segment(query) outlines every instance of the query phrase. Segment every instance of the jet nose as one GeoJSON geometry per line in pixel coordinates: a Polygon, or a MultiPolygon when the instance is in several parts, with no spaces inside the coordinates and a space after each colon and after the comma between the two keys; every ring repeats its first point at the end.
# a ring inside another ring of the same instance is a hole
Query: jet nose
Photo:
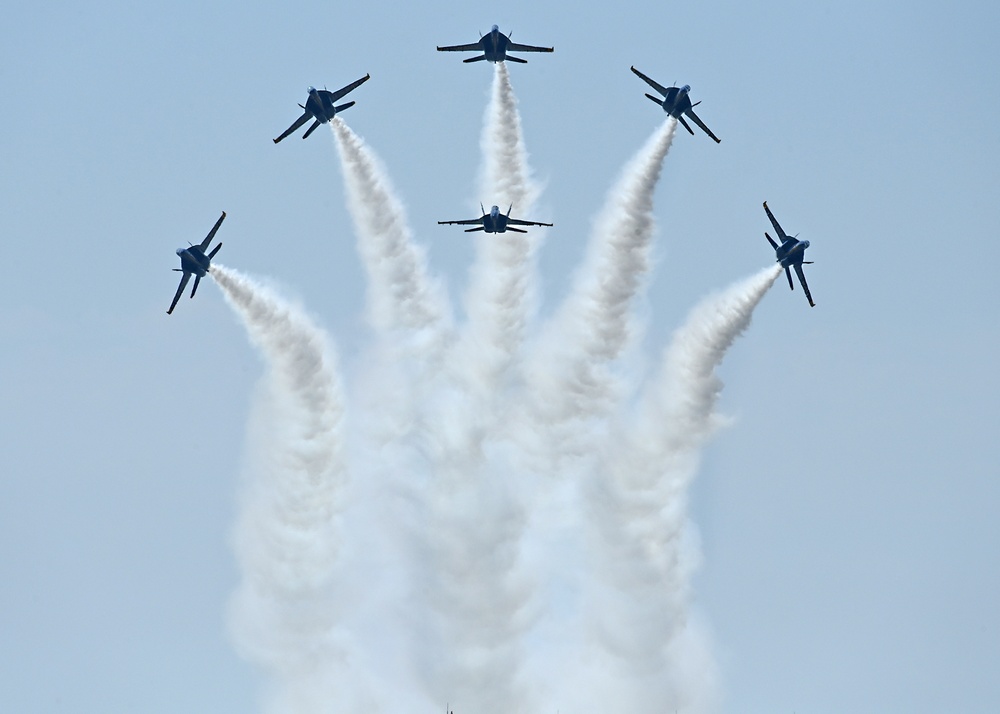
{"type": "Polygon", "coordinates": [[[491,29],[492,32],[498,32],[499,30],[499,29],[498,25],[493,25],[491,29]]]}
{"type": "Polygon", "coordinates": [[[179,256],[180,256],[184,254],[185,250],[184,248],[179,248],[174,252],[179,256]]]}
{"type": "Polygon", "coordinates": [[[685,84],[681,89],[681,91],[685,93],[689,93],[691,89],[690,85],[685,84]]]}
{"type": "Polygon", "coordinates": [[[805,240],[803,241],[802,242],[803,250],[804,250],[810,246],[810,242],[809,240],[805,240]]]}

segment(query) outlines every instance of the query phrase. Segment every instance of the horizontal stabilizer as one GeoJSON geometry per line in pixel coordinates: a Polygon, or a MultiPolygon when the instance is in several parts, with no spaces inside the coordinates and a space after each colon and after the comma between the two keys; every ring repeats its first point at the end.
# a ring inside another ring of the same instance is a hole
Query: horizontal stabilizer
{"type": "Polygon", "coordinates": [[[317,119],[309,128],[304,134],[302,138],[305,139],[317,128],[318,128],[321,123],[320,120],[317,119]]]}
{"type": "Polygon", "coordinates": [[[208,257],[210,261],[214,256],[218,253],[222,246],[222,243],[219,243],[209,254],[208,257]]]}
{"type": "Polygon", "coordinates": [[[470,228],[472,229],[467,229],[463,232],[471,232],[484,231],[484,227],[483,226],[479,226],[480,227],[470,228]]]}
{"type": "Polygon", "coordinates": [[[195,295],[201,280],[201,276],[196,276],[195,279],[190,297],[193,298],[195,295]]]}
{"type": "Polygon", "coordinates": [[[527,233],[527,231],[519,228],[512,227],[508,225],[506,228],[507,231],[509,231],[521,233],[527,233]]]}
{"type": "Polygon", "coordinates": [[[794,286],[789,267],[785,267],[785,271],[787,279],[789,284],[790,290],[794,291],[794,286]]]}
{"type": "Polygon", "coordinates": [[[351,101],[344,104],[334,107],[334,112],[337,113],[341,112],[355,105],[356,101],[351,101]]]}
{"type": "Polygon", "coordinates": [[[690,134],[694,135],[694,133],[690,126],[687,123],[683,117],[677,117],[678,120],[690,134]]]}
{"type": "Polygon", "coordinates": [[[663,99],[647,93],[646,92],[645,96],[662,107],[663,103],[663,99]]]}
{"type": "Polygon", "coordinates": [[[505,57],[506,60],[511,61],[517,63],[527,63],[527,60],[520,58],[507,54],[505,57]]]}
{"type": "Polygon", "coordinates": [[[769,235],[766,231],[765,236],[768,241],[773,248],[777,251],[779,246],[778,245],[769,235]]]}
{"type": "Polygon", "coordinates": [[[483,61],[486,59],[485,55],[481,55],[481,56],[474,57],[463,60],[463,63],[470,63],[474,62],[483,61]]]}

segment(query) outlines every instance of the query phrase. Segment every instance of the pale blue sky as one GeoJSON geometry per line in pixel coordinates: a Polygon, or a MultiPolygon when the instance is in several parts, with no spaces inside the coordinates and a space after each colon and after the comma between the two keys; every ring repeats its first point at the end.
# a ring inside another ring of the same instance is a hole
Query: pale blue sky
{"type": "Polygon", "coordinates": [[[330,133],[271,142],[296,116],[307,85],[338,87],[371,72],[345,119],[382,157],[407,207],[414,232],[458,306],[473,253],[464,235],[435,225],[475,207],[480,135],[491,71],[434,51],[434,45],[469,42],[495,22],[521,42],[554,45],[556,52],[510,68],[534,171],[546,186],[536,219],[554,221],[540,252],[547,313],[568,286],[599,204],[621,167],[662,120],[630,64],[663,83],[689,83],[703,119],[723,141],[678,134],[657,195],[659,266],[649,286],[647,349],[653,356],[697,299],[769,263],[764,198],[787,231],[812,241],[808,274],[817,308],[778,281],[723,366],[723,407],[737,421],[710,446],[694,492],[694,514],[705,548],[695,599],[713,631],[728,711],[992,711],[999,699],[1000,447],[997,442],[1000,177],[998,8],[995,3],[919,4],[896,2],[756,3],[507,3],[491,8],[467,4],[180,2],[150,6],[123,2],[15,4],[0,27],[1,126],[0,227],[8,266],[0,294],[0,709],[22,712],[235,712],[255,709],[259,677],[233,652],[223,615],[238,576],[229,544],[248,407],[262,365],[213,284],[165,316],[176,282],[174,248],[201,239],[224,209],[220,262],[275,281],[331,331],[349,371],[366,341],[363,282],[330,133]]]}

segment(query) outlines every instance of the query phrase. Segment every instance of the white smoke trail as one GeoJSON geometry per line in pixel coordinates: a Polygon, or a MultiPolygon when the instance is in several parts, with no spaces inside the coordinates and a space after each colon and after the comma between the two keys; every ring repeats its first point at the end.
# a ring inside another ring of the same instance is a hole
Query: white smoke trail
{"type": "Polygon", "coordinates": [[[653,215],[653,194],[674,135],[676,120],[668,119],[652,136],[627,166],[611,191],[596,224],[584,265],[578,274],[571,293],[557,315],[546,344],[541,348],[540,358],[530,367],[538,419],[556,424],[569,418],[593,416],[602,410],[615,395],[615,384],[610,372],[610,363],[620,355],[636,328],[630,307],[650,267],[651,242],[655,227],[653,215]]]}
{"type": "Polygon", "coordinates": [[[231,604],[231,627],[238,646],[245,657],[267,669],[278,687],[269,706],[270,711],[304,714],[334,711],[334,674],[342,665],[342,655],[335,643],[337,608],[335,568],[342,539],[338,527],[340,502],[346,479],[342,429],[343,397],[334,353],[324,333],[311,320],[270,291],[234,271],[215,264],[211,273],[267,360],[268,370],[252,426],[248,478],[234,535],[235,547],[243,576],[231,604]]]}
{"type": "Polygon", "coordinates": [[[640,406],[637,418],[616,435],[602,465],[600,476],[589,491],[589,511],[594,517],[597,570],[604,583],[591,606],[598,643],[617,665],[606,669],[613,678],[632,676],[641,684],[641,696],[634,689],[628,706],[639,714],[675,709],[696,712],[712,711],[717,703],[715,668],[706,638],[690,614],[690,583],[699,558],[687,516],[687,489],[697,469],[701,449],[718,424],[714,409],[722,385],[715,372],[734,340],[746,329],[756,306],[780,273],[780,267],[770,267],[696,306],[665,352],[661,371],[640,406]]]}
{"type": "Polygon", "coordinates": [[[336,117],[330,122],[344,172],[348,204],[359,238],[359,248],[370,282],[369,310],[371,322],[377,330],[384,333],[400,330],[425,333],[421,337],[432,342],[441,339],[448,312],[446,299],[439,284],[429,278],[425,251],[413,241],[402,204],[396,195],[377,157],[343,121],[336,117]]]}
{"type": "MultiPolygon", "coordinates": [[[[515,362],[533,306],[535,241],[528,234],[510,233],[480,236],[466,303],[468,322],[448,358],[447,372],[435,395],[433,416],[427,419],[428,456],[433,470],[426,505],[427,520],[423,536],[431,566],[423,574],[430,611],[437,615],[426,637],[438,642],[436,659],[425,667],[425,681],[432,696],[483,714],[497,714],[528,709],[523,677],[523,633],[528,625],[531,590],[518,560],[526,518],[524,498],[527,489],[510,463],[511,448],[497,424],[512,386],[504,379],[515,362]]],[[[531,180],[517,105],[505,66],[500,62],[495,68],[491,102],[487,108],[482,143],[484,165],[483,196],[491,203],[517,206],[519,216],[531,212],[538,189],[531,180]]]]}
{"type": "MultiPolygon", "coordinates": [[[[456,365],[468,367],[464,375],[471,388],[487,399],[495,398],[495,390],[510,366],[523,342],[527,324],[535,308],[535,253],[542,234],[538,229],[529,233],[478,234],[476,262],[470,271],[470,289],[465,301],[468,320],[456,350],[456,365]]],[[[487,107],[481,144],[484,164],[480,195],[489,205],[495,204],[505,211],[512,205],[518,216],[531,218],[540,190],[531,177],[516,100],[505,64],[496,62],[490,102],[487,107]]]]}
{"type": "Polygon", "coordinates": [[[482,184],[483,197],[494,201],[503,208],[510,204],[519,209],[519,214],[531,210],[541,190],[531,178],[517,102],[505,63],[495,63],[491,100],[486,112],[482,142],[484,165],[482,184]]]}

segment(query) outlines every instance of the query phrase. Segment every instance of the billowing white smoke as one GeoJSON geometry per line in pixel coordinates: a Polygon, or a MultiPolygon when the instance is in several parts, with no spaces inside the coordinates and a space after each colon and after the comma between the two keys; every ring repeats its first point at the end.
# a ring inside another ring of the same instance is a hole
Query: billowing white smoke
{"type": "MultiPolygon", "coordinates": [[[[500,419],[513,394],[509,371],[519,355],[531,310],[534,285],[534,253],[538,232],[529,233],[477,234],[477,257],[466,302],[468,321],[446,359],[446,369],[426,407],[425,443],[432,474],[425,495],[425,518],[421,540],[425,543],[429,566],[420,574],[431,618],[424,636],[439,644],[433,661],[423,668],[423,679],[432,698],[483,714],[503,714],[530,709],[523,681],[523,634],[530,621],[531,587],[519,559],[526,518],[527,485],[511,462],[511,445],[504,435],[500,419]]],[[[504,63],[495,64],[492,98],[486,113],[482,144],[485,169],[482,191],[487,202],[515,206],[516,215],[529,217],[538,191],[531,180],[516,103],[504,63]]]]}
{"type": "Polygon", "coordinates": [[[590,604],[589,620],[602,650],[610,656],[608,666],[598,668],[611,683],[630,676],[643,685],[616,692],[615,698],[639,714],[673,709],[696,712],[711,711],[716,703],[715,674],[707,639],[690,614],[690,582],[699,557],[687,518],[687,491],[698,465],[700,450],[717,426],[714,408],[722,385],[715,372],[732,343],[748,326],[753,311],[780,273],[780,267],[770,267],[706,300],[694,309],[665,352],[661,368],[641,402],[635,418],[620,424],[603,455],[597,476],[588,491],[593,554],[601,580],[590,604]]]}
{"type": "MultiPolygon", "coordinates": [[[[442,327],[447,320],[447,302],[440,285],[428,276],[425,251],[413,241],[402,204],[396,196],[378,159],[361,138],[336,116],[330,123],[333,130],[344,173],[349,208],[358,234],[358,247],[370,281],[369,305],[370,321],[381,334],[396,330],[413,332],[442,327]]],[[[423,334],[426,339],[440,338],[441,334],[432,330],[423,334]]]]}
{"type": "Polygon", "coordinates": [[[334,676],[342,657],[333,639],[337,620],[336,565],[342,535],[338,526],[341,494],[347,475],[343,449],[343,399],[335,355],[324,332],[299,310],[250,279],[218,264],[210,272],[245,325],[251,341],[261,350],[268,368],[254,409],[246,483],[233,539],[243,578],[231,604],[231,627],[237,644],[248,659],[263,666],[277,684],[269,705],[270,711],[308,714],[335,710],[334,676]]]}
{"type": "MultiPolygon", "coordinates": [[[[477,259],[470,272],[470,286],[466,301],[467,322],[456,350],[458,364],[467,366],[465,377],[470,388],[491,399],[522,345],[529,320],[535,309],[535,253],[545,229],[533,229],[529,233],[477,234],[477,259]]],[[[491,205],[498,205],[503,212],[513,206],[512,215],[532,220],[540,189],[532,179],[516,101],[505,64],[496,62],[490,101],[486,111],[481,143],[484,163],[480,194],[488,210],[491,205]]]]}
{"type": "MultiPolygon", "coordinates": [[[[359,138],[336,117],[332,123],[363,263],[370,282],[368,313],[376,335],[375,359],[365,361],[352,405],[351,451],[344,457],[340,388],[325,341],[303,316],[223,268],[212,270],[272,365],[252,440],[258,469],[236,532],[245,577],[232,609],[240,649],[270,670],[282,686],[275,711],[437,710],[449,701],[458,714],[611,709],[708,711],[714,700],[714,669],[707,642],[690,618],[690,576],[697,559],[686,518],[686,495],[701,446],[711,433],[718,382],[713,371],[778,273],[773,268],[701,306],[677,334],[659,373],[628,422],[621,415],[639,378],[620,379],[623,353],[635,340],[634,304],[650,268],[654,192],[677,125],[669,118],[624,169],[595,225],[587,257],[568,297],[548,326],[534,325],[535,247],[545,228],[525,234],[477,235],[478,254],[466,303],[469,319],[455,339],[444,290],[428,275],[424,252],[413,241],[403,210],[377,160],[359,138]],[[356,488],[340,529],[337,496],[345,478],[345,457],[356,488]],[[349,603],[338,588],[353,586],[355,597],[349,603]]],[[[531,219],[538,190],[531,179],[517,109],[506,68],[498,63],[483,135],[483,199],[531,219]]]]}
{"type": "Polygon", "coordinates": [[[658,129],[622,172],[597,220],[582,270],[578,272],[570,295],[558,312],[538,354],[529,367],[535,401],[535,418],[551,424],[558,424],[568,419],[594,417],[606,409],[615,395],[615,382],[609,370],[610,364],[621,355],[635,329],[631,306],[650,268],[651,241],[654,234],[653,198],[664,160],[673,140],[676,120],[670,118],[658,129]]]}

